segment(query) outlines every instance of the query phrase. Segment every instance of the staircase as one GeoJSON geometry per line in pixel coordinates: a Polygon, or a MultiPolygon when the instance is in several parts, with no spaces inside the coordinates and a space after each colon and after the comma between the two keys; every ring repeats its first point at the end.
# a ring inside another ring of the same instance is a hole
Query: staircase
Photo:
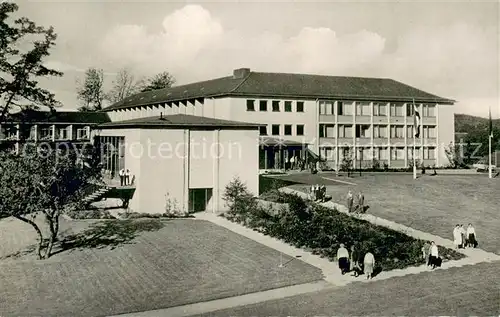
{"type": "Polygon", "coordinates": [[[112,189],[111,187],[100,185],[92,185],[87,188],[86,191],[88,193],[82,200],[86,206],[94,202],[98,201],[103,198],[102,197],[112,189]]]}

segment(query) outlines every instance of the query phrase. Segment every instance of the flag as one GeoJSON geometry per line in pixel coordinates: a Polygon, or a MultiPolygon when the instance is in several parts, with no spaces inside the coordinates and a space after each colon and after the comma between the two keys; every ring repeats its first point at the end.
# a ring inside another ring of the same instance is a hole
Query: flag
{"type": "Polygon", "coordinates": [[[413,101],[414,111],[414,123],[415,135],[414,133],[415,138],[419,138],[420,132],[420,115],[414,102],[413,101]]]}
{"type": "Polygon", "coordinates": [[[491,111],[491,107],[489,110],[489,136],[492,137],[493,137],[493,127],[492,122],[491,111]]]}

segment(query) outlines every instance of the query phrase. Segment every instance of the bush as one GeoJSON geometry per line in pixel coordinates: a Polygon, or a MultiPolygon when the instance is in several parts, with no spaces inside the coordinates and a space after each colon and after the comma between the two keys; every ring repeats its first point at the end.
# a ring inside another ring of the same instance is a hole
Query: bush
{"type": "MultiPolygon", "coordinates": [[[[339,244],[344,243],[349,249],[352,244],[358,245],[358,250],[363,254],[369,251],[374,254],[378,266],[385,270],[399,269],[414,265],[423,264],[422,253],[423,240],[417,240],[402,233],[387,228],[374,225],[366,221],[354,218],[334,210],[315,204],[310,204],[296,195],[272,191],[260,196],[272,199],[271,201],[281,203],[287,203],[290,208],[283,208],[276,216],[272,216],[261,206],[250,209],[233,209],[229,219],[243,223],[249,227],[284,241],[297,247],[304,247],[323,257],[334,260],[339,244]]],[[[459,259],[465,256],[455,251],[440,247],[440,253],[443,259],[459,259]]],[[[239,199],[241,204],[248,200],[248,193],[241,187],[242,183],[237,183],[240,192],[245,193],[241,197],[237,195],[233,196],[233,206],[237,206],[239,199]]]]}
{"type": "Polygon", "coordinates": [[[66,213],[70,218],[75,219],[116,219],[115,217],[111,215],[109,211],[105,210],[95,209],[91,209],[87,210],[71,210],[66,212],[66,213]]]}
{"type": "Polygon", "coordinates": [[[170,213],[154,214],[146,213],[128,212],[124,212],[126,213],[121,213],[120,216],[121,217],[125,219],[129,219],[150,218],[155,219],[162,218],[186,218],[193,217],[190,215],[179,215],[170,213]]]}

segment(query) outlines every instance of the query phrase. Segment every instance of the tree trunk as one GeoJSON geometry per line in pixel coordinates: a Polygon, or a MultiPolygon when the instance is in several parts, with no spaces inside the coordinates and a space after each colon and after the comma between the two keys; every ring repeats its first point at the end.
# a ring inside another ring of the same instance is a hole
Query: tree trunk
{"type": "Polygon", "coordinates": [[[52,218],[46,215],[48,223],[49,223],[49,227],[51,234],[47,248],[44,257],[46,259],[50,257],[53,246],[57,239],[57,236],[59,228],[59,213],[57,210],[52,218]]]}
{"type": "Polygon", "coordinates": [[[43,236],[41,231],[35,222],[32,221],[28,219],[18,215],[14,215],[15,218],[19,220],[29,224],[34,228],[38,235],[38,240],[39,238],[38,245],[36,251],[39,260],[43,258],[41,252],[42,247],[43,243],[43,236]]]}

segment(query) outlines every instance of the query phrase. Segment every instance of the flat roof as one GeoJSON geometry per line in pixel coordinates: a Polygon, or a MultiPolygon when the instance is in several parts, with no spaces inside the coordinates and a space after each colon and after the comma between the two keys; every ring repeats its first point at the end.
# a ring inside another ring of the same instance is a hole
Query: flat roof
{"type": "Polygon", "coordinates": [[[179,101],[200,99],[214,97],[225,97],[229,96],[251,98],[311,99],[365,100],[372,101],[395,101],[432,103],[453,104],[456,100],[440,97],[389,78],[372,78],[364,77],[332,76],[305,74],[254,72],[249,69],[243,68],[234,71],[233,75],[179,86],[139,93],[128,97],[102,110],[107,111],[179,101]]]}
{"type": "Polygon", "coordinates": [[[152,127],[165,128],[188,127],[211,128],[256,128],[262,125],[260,124],[226,120],[190,115],[182,114],[174,114],[172,115],[147,117],[113,122],[105,123],[98,126],[100,128],[106,129],[107,128],[147,128],[152,127]]]}

